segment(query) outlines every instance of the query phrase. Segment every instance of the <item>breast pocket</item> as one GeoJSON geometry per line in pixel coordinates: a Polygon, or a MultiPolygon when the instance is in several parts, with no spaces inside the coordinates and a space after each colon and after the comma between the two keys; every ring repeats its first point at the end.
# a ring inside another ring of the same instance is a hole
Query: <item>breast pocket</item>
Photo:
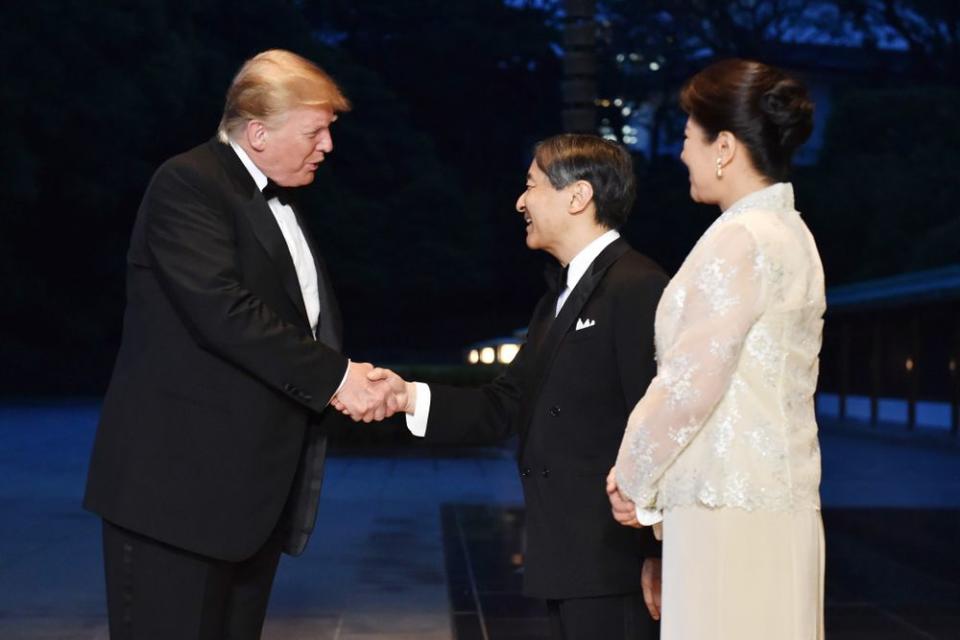
{"type": "Polygon", "coordinates": [[[583,328],[579,330],[572,329],[564,336],[564,342],[569,344],[574,343],[587,342],[592,340],[599,336],[602,332],[596,325],[583,328]]]}

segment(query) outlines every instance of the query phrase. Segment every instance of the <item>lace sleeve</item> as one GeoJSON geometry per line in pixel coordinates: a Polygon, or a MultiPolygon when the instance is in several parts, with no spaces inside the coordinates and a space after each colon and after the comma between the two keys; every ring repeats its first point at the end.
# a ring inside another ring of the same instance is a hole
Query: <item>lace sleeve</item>
{"type": "Polygon", "coordinates": [[[730,223],[714,230],[675,277],[683,305],[674,329],[666,331],[668,341],[662,344],[657,375],[631,413],[616,463],[616,478],[621,491],[642,508],[655,507],[658,480],[683,449],[698,433],[728,389],[747,334],[761,312],[763,298],[762,257],[750,232],[740,224],[730,223]]]}

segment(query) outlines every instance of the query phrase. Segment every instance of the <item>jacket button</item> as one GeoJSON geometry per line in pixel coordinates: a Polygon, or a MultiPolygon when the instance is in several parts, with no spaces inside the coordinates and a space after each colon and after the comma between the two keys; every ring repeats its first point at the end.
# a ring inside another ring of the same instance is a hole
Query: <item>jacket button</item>
{"type": "Polygon", "coordinates": [[[560,408],[555,405],[549,408],[549,415],[553,417],[558,417],[560,414],[560,408]]]}
{"type": "Polygon", "coordinates": [[[542,470],[541,474],[543,478],[549,478],[550,474],[550,469],[546,467],[545,466],[542,470]]]}
{"type": "Polygon", "coordinates": [[[521,476],[525,478],[529,477],[530,476],[532,472],[530,468],[526,467],[521,470],[521,476]]]}

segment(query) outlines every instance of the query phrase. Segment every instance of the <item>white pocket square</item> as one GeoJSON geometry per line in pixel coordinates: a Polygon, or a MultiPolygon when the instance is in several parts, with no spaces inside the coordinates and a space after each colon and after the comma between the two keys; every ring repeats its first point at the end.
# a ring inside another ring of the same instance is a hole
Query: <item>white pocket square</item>
{"type": "Polygon", "coordinates": [[[578,319],[575,330],[578,331],[594,326],[596,323],[596,321],[591,319],[578,319]]]}

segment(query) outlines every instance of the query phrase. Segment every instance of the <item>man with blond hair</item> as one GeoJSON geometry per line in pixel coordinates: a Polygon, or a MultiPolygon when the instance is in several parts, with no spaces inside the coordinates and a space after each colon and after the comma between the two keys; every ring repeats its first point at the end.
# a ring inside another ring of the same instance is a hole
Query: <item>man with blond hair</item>
{"type": "Polygon", "coordinates": [[[121,346],[103,406],[88,477],[85,506],[103,518],[103,543],[111,639],[258,639],[280,553],[300,554],[312,530],[323,470],[326,426],[339,415],[327,407],[334,396],[355,420],[378,419],[395,411],[398,403],[385,384],[368,381],[369,364],[353,363],[340,353],[343,327],[323,261],[289,196],[291,189],[310,184],[320,163],[333,148],[330,126],[350,105],[333,80],[312,62],[287,51],[271,50],[245,62],[229,88],[217,137],[164,163],[153,176],[137,215],[127,256],[127,301],[121,346]]]}

